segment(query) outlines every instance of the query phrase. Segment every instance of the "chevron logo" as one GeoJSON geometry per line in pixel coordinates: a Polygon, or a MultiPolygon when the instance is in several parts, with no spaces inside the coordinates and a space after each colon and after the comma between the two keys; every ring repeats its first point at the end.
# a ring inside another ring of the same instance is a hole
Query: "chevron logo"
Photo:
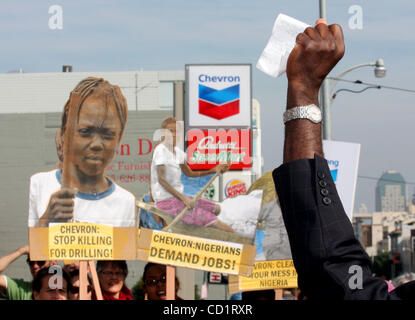
{"type": "Polygon", "coordinates": [[[224,119],[239,113],[240,84],[236,85],[223,89],[219,90],[215,89],[199,84],[199,113],[206,116],[219,120],[224,119]]]}

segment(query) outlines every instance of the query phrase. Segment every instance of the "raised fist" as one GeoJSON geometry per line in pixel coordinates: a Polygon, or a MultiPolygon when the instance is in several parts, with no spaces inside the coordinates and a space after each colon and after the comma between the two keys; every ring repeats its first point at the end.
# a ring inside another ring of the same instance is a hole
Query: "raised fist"
{"type": "Polygon", "coordinates": [[[289,83],[302,86],[312,90],[318,90],[321,84],[324,79],[342,57],[343,57],[345,50],[342,28],[336,24],[328,26],[324,19],[318,19],[315,27],[309,27],[302,33],[298,34],[296,40],[296,44],[288,59],[286,72],[289,83]]]}

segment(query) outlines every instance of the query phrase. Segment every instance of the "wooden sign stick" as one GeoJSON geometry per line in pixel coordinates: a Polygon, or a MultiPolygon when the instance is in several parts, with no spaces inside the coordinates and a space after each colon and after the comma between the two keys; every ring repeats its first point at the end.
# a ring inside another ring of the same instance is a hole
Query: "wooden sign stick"
{"type": "MultiPolygon", "coordinates": [[[[74,136],[77,122],[81,100],[79,96],[73,95],[75,96],[71,96],[71,101],[72,107],[69,108],[68,112],[63,144],[63,157],[62,180],[62,187],[73,188],[75,184],[73,175],[71,171],[71,165],[75,156],[72,151],[72,140],[74,136]]],[[[92,277],[95,292],[98,300],[103,300],[98,278],[93,261],[80,261],[79,279],[80,283],[79,300],[86,300],[89,282],[88,279],[88,265],[89,265],[92,277]]]]}
{"type": "Polygon", "coordinates": [[[175,300],[175,267],[166,265],[166,300],[175,300]]]}
{"type": "Polygon", "coordinates": [[[281,289],[276,289],[275,292],[275,300],[282,300],[283,294],[283,290],[281,289]]]}
{"type": "Polygon", "coordinates": [[[99,281],[95,266],[94,262],[90,260],[88,262],[90,269],[92,277],[92,283],[93,281],[94,290],[98,301],[99,300],[103,300],[102,292],[101,290],[99,281]]]}
{"type": "Polygon", "coordinates": [[[64,134],[63,147],[63,154],[62,177],[62,187],[71,188],[75,187],[75,182],[73,176],[71,172],[71,165],[75,156],[72,151],[72,140],[74,136],[78,117],[81,100],[79,96],[71,95],[71,103],[72,107],[69,108],[66,121],[66,126],[64,134]]]}
{"type": "Polygon", "coordinates": [[[88,283],[87,274],[87,261],[80,261],[79,278],[80,283],[79,286],[79,300],[86,300],[87,294],[87,281],[88,283]]]}
{"type": "MultiPolygon", "coordinates": [[[[216,172],[214,176],[211,177],[211,178],[201,190],[197,193],[193,199],[195,200],[195,203],[197,203],[197,201],[203,194],[207,189],[213,182],[220,173],[221,172],[216,172]]],[[[174,219],[171,223],[164,228],[163,231],[167,231],[175,225],[176,223],[189,209],[188,207],[185,207],[174,219]]]]}

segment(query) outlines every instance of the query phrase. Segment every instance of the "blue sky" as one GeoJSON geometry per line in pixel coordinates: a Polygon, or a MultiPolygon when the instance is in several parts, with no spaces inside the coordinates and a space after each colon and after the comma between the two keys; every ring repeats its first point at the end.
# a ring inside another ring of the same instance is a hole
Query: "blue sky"
{"type": "MultiPolygon", "coordinates": [[[[18,1],[2,0],[0,4],[0,35],[2,42],[0,53],[0,73],[21,68],[26,72],[60,72],[63,64],[71,64],[75,71],[182,70],[185,64],[198,63],[253,63],[253,95],[261,104],[263,147],[265,170],[269,170],[281,164],[283,139],[282,114],[285,108],[286,90],[286,76],[274,79],[255,69],[256,62],[269,38],[275,18],[281,12],[311,24],[317,19],[319,13],[317,0],[273,0],[253,1],[241,0],[203,1],[199,0],[107,1],[18,1]],[[49,15],[48,10],[51,5],[60,5],[63,9],[63,30],[50,30],[48,26],[49,15]]],[[[341,24],[345,33],[346,55],[331,74],[335,75],[355,64],[374,61],[381,56],[388,70],[386,78],[378,79],[374,77],[372,68],[362,68],[347,75],[345,79],[366,81],[372,83],[415,89],[413,78],[415,43],[414,23],[415,3],[410,0],[381,1],[381,0],[327,1],[328,22],[341,24]],[[363,30],[352,30],[347,26],[351,15],[348,11],[351,5],[360,5],[363,10],[363,30]]],[[[341,92],[332,105],[332,137],[337,140],[362,143],[359,171],[360,176],[380,177],[384,170],[392,169],[399,170],[408,182],[415,182],[413,139],[413,126],[415,119],[414,94],[384,89],[380,90],[371,89],[360,94],[341,92]]],[[[370,210],[374,208],[374,190],[376,181],[359,178],[356,193],[355,209],[364,201],[370,210]]],[[[363,89],[361,86],[339,83],[336,88],[363,89]]],[[[414,191],[415,185],[409,185],[410,196],[414,191]]]]}

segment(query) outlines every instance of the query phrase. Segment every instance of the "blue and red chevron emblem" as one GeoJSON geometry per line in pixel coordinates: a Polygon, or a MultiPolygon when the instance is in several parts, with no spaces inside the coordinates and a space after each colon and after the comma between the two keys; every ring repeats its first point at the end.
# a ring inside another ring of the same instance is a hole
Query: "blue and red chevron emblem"
{"type": "Polygon", "coordinates": [[[206,116],[219,120],[238,114],[239,112],[240,84],[236,85],[226,88],[219,90],[215,89],[199,84],[199,113],[206,116]]]}

